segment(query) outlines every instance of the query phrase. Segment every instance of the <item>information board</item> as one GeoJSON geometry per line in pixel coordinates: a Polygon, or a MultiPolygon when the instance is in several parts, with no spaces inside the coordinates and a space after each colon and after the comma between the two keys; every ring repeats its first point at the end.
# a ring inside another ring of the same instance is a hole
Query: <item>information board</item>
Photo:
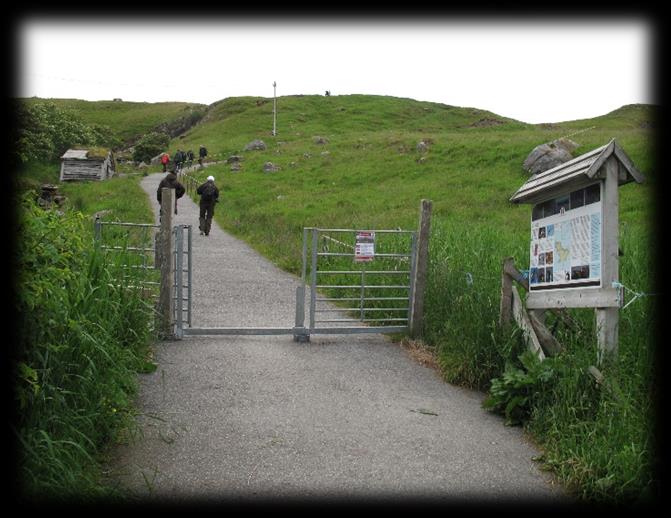
{"type": "Polygon", "coordinates": [[[566,194],[533,207],[531,227],[529,285],[531,290],[572,288],[601,285],[602,208],[600,198],[600,184],[566,194]]]}
{"type": "Polygon", "coordinates": [[[369,262],[374,260],[375,252],[375,232],[356,232],[355,255],[354,260],[357,262],[369,262]]]}

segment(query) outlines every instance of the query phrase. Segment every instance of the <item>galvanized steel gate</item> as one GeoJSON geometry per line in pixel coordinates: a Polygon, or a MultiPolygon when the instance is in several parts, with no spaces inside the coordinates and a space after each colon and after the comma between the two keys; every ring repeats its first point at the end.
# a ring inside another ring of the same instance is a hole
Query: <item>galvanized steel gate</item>
{"type": "MultiPolygon", "coordinates": [[[[294,326],[283,328],[261,327],[192,327],[192,287],[193,283],[192,230],[191,225],[177,225],[172,228],[173,250],[173,267],[172,294],[175,338],[199,335],[293,335],[295,341],[308,341],[313,334],[389,333],[407,332],[411,323],[417,261],[417,231],[304,228],[303,235],[301,284],[296,288],[296,309],[294,326]]],[[[104,222],[97,218],[95,224],[95,236],[101,248],[110,251],[126,251],[137,257],[127,268],[141,268],[148,274],[141,282],[156,293],[160,283],[154,280],[159,270],[159,264],[156,242],[160,225],[117,222],[104,222]],[[115,227],[115,232],[104,232],[105,227],[115,227]]]]}
{"type": "MultiPolygon", "coordinates": [[[[303,259],[302,278],[304,287],[309,287],[309,321],[308,334],[390,333],[407,331],[411,317],[411,303],[414,292],[414,277],[416,262],[417,235],[415,231],[305,228],[303,238],[303,259]]],[[[303,301],[297,301],[297,315],[304,304],[306,293],[303,289],[303,301]]]]}
{"type": "MultiPolygon", "coordinates": [[[[190,310],[186,328],[180,307],[176,306],[175,337],[199,335],[293,335],[295,341],[309,341],[311,334],[391,333],[408,331],[412,316],[411,311],[414,289],[415,270],[417,262],[417,233],[413,231],[388,230],[324,229],[310,227],[303,230],[302,269],[302,281],[296,290],[296,312],[294,326],[283,328],[261,327],[217,327],[199,328],[191,326],[190,310]],[[308,312],[308,326],[304,325],[306,308],[308,312]]],[[[177,234],[175,249],[180,250],[188,242],[188,252],[177,253],[176,270],[178,277],[175,283],[175,300],[188,300],[187,307],[191,308],[191,238],[185,239],[182,232],[177,234]],[[186,270],[189,280],[187,284],[189,291],[185,294],[182,279],[183,263],[178,262],[180,257],[188,257],[186,270]]]]}
{"type": "MultiPolygon", "coordinates": [[[[103,222],[99,217],[95,219],[94,236],[100,248],[109,252],[127,253],[128,258],[124,267],[129,269],[140,270],[141,274],[137,276],[141,287],[151,292],[154,298],[158,298],[159,280],[159,262],[156,242],[160,225],[122,222],[103,222]]],[[[173,271],[172,294],[174,309],[174,321],[176,327],[192,326],[192,227],[188,225],[177,225],[172,228],[172,238],[174,243],[172,260],[174,265],[173,271]]]]}

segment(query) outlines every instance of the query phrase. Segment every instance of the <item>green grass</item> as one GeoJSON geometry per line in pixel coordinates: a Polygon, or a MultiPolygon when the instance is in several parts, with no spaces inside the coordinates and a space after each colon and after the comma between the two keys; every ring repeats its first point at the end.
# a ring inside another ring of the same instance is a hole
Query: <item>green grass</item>
{"type": "Polygon", "coordinates": [[[15,188],[17,193],[31,190],[36,197],[40,192],[40,185],[47,183],[57,185],[59,194],[66,196],[66,207],[83,213],[92,217],[99,212],[103,212],[103,219],[109,221],[129,221],[141,223],[154,223],[151,202],[139,185],[143,175],[137,172],[134,168],[124,165],[117,166],[117,174],[105,181],[77,181],[59,182],[60,164],[38,163],[33,162],[22,167],[15,175],[15,188]]]}
{"type": "Polygon", "coordinates": [[[104,483],[100,467],[105,450],[120,432],[132,426],[133,400],[137,390],[136,372],[146,370],[152,332],[153,306],[135,286],[139,284],[139,274],[124,268],[127,253],[119,253],[108,257],[93,241],[92,222],[80,212],[69,210],[64,213],[39,208],[29,192],[21,196],[18,221],[21,240],[15,254],[21,268],[16,279],[18,330],[17,356],[13,377],[18,414],[14,430],[20,446],[18,460],[19,497],[32,501],[84,501],[116,495],[115,491],[104,483]]]}
{"type": "MultiPolygon", "coordinates": [[[[116,176],[104,182],[58,183],[59,164],[30,163],[15,175],[15,204],[19,223],[16,256],[20,266],[16,281],[19,343],[15,344],[17,357],[14,384],[19,413],[15,426],[18,449],[18,480],[22,498],[32,501],[92,501],[96,499],[123,496],[105,482],[102,469],[108,447],[134,427],[134,397],[137,391],[137,373],[153,368],[149,359],[155,311],[147,293],[132,287],[140,283],[140,271],[124,267],[137,260],[136,254],[118,253],[107,256],[93,244],[94,214],[102,210],[106,221],[154,222],[150,201],[139,185],[141,175],[116,176]],[[34,204],[42,182],[56,184],[66,200],[60,211],[43,211],[34,204]]],[[[107,232],[107,239],[115,239],[115,232],[107,232]]],[[[110,244],[129,243],[123,239],[110,244]]]]}

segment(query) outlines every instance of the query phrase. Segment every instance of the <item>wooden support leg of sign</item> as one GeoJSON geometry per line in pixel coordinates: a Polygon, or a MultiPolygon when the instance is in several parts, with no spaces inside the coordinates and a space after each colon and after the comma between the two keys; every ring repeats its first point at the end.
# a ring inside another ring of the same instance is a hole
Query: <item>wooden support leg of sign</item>
{"type": "MultiPolygon", "coordinates": [[[[612,156],[605,162],[605,179],[603,189],[603,198],[602,202],[603,212],[602,250],[603,262],[601,280],[603,286],[608,287],[619,281],[619,200],[618,183],[619,167],[616,157],[612,156]]],[[[619,308],[615,307],[596,307],[596,320],[598,351],[598,365],[600,366],[608,359],[616,359],[618,346],[619,308]]]]}

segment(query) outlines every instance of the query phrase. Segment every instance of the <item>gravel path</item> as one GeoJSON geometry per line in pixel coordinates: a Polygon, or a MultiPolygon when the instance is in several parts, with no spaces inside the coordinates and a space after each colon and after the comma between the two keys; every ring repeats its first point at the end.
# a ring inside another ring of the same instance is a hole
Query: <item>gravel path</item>
{"type": "MultiPolygon", "coordinates": [[[[540,454],[525,438],[520,428],[504,427],[502,418],[481,409],[483,394],[446,384],[435,371],[413,361],[405,351],[382,335],[312,336],[310,343],[297,343],[289,336],[192,337],[155,344],[157,371],[140,376],[138,436],[115,450],[111,468],[114,478],[133,495],[156,502],[179,501],[252,502],[269,501],[387,501],[559,503],[569,498],[531,458],[540,454]]],[[[279,269],[214,223],[209,237],[198,235],[198,207],[186,196],[179,200],[175,223],[193,224],[194,295],[193,326],[293,326],[294,298],[299,279],[279,269]]],[[[159,215],[154,193],[163,173],[146,176],[142,183],[159,215]]],[[[215,210],[226,209],[225,196],[215,210]]]]}

